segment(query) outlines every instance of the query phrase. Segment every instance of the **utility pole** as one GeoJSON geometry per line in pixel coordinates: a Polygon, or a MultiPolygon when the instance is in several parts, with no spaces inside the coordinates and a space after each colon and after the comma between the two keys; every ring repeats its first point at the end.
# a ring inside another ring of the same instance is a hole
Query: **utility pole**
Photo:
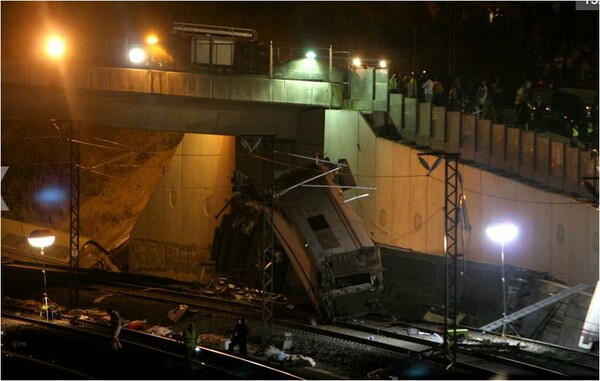
{"type": "Polygon", "coordinates": [[[78,273],[79,266],[80,230],[80,147],[77,141],[79,137],[80,121],[68,120],[51,119],[51,122],[61,135],[64,131],[68,133],[68,137],[70,160],[70,181],[69,204],[70,214],[69,233],[70,237],[69,264],[70,281],[69,290],[69,306],[74,307],[79,304],[78,273]]]}
{"type": "Polygon", "coordinates": [[[458,184],[459,177],[458,166],[458,159],[461,154],[453,153],[423,153],[419,154],[419,160],[425,169],[430,173],[435,169],[443,158],[445,162],[445,182],[444,219],[444,238],[445,288],[445,305],[444,324],[443,347],[445,356],[448,360],[449,364],[446,369],[453,369],[456,362],[456,344],[457,336],[456,332],[457,326],[457,290],[458,268],[458,226],[460,222],[461,210],[459,203],[458,184]],[[437,160],[430,168],[428,164],[421,156],[438,156],[437,160]],[[449,338],[449,332],[453,333],[453,343],[451,344],[449,338]]]}
{"type": "Polygon", "coordinates": [[[274,230],[273,226],[274,190],[273,168],[274,150],[274,136],[263,136],[263,155],[266,159],[263,163],[263,226],[262,249],[262,267],[263,271],[262,278],[263,293],[262,314],[262,345],[271,344],[273,328],[273,285],[274,269],[275,265],[274,260],[274,230]]]}
{"type": "Polygon", "coordinates": [[[274,147],[274,135],[243,135],[238,137],[243,147],[247,149],[250,155],[257,151],[259,146],[262,146],[260,158],[263,158],[262,165],[263,184],[262,201],[262,240],[260,250],[261,250],[262,288],[262,345],[265,347],[271,344],[273,328],[273,282],[275,261],[274,250],[274,234],[273,219],[274,197],[274,173],[273,169],[274,147]]]}
{"type": "Polygon", "coordinates": [[[444,346],[447,358],[450,362],[449,368],[454,366],[456,362],[457,320],[457,289],[458,267],[458,227],[460,216],[460,212],[458,192],[458,160],[459,154],[448,154],[444,154],[445,160],[445,202],[444,209],[445,215],[444,228],[445,232],[444,237],[445,263],[446,272],[445,273],[446,290],[445,295],[446,303],[444,322],[445,327],[444,336],[444,346]],[[449,344],[449,328],[453,333],[453,344],[449,344]]]}
{"type": "Polygon", "coordinates": [[[416,45],[417,33],[417,29],[415,26],[413,29],[413,49],[412,66],[412,70],[413,82],[412,80],[413,87],[412,92],[414,97],[418,98],[417,94],[417,84],[416,63],[416,45]]]}
{"type": "Polygon", "coordinates": [[[452,2],[448,3],[449,11],[449,20],[448,43],[448,74],[450,77],[454,76],[456,67],[456,11],[456,4],[452,2]]]}
{"type": "Polygon", "coordinates": [[[417,31],[417,27],[413,28],[413,37],[412,54],[412,74],[415,75],[416,75],[416,45],[417,31]]]}

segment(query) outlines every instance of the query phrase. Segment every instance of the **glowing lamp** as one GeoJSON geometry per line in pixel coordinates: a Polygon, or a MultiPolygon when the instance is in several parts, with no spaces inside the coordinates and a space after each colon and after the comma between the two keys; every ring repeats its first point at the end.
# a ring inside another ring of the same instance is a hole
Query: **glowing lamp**
{"type": "Polygon", "coordinates": [[[385,60],[380,60],[379,63],[379,67],[383,69],[387,68],[387,61],[385,60]]]}
{"type": "Polygon", "coordinates": [[[502,337],[505,338],[506,333],[507,317],[506,286],[504,252],[504,244],[512,240],[517,236],[518,232],[517,226],[510,222],[498,222],[487,227],[486,232],[489,238],[495,242],[500,243],[501,247],[501,256],[502,284],[503,306],[502,329],[502,337]]]}
{"type": "MultiPolygon", "coordinates": [[[[40,249],[40,253],[43,257],[44,253],[44,247],[47,247],[53,244],[55,240],[55,236],[50,229],[39,229],[31,232],[28,238],[28,243],[32,246],[40,249]]],[[[42,269],[44,289],[43,298],[45,306],[45,310],[46,320],[49,320],[49,310],[47,288],[47,284],[45,267],[45,263],[43,262],[43,269],[42,269]]]]}
{"type": "Polygon", "coordinates": [[[151,35],[147,37],[147,40],[146,40],[149,45],[153,45],[157,43],[158,42],[158,38],[154,35],[151,35]]]}
{"type": "Polygon", "coordinates": [[[517,226],[510,222],[502,222],[491,225],[486,228],[486,232],[489,238],[495,242],[503,244],[512,240],[517,236],[518,232],[517,226]]]}
{"type": "Polygon", "coordinates": [[[315,59],[316,57],[316,53],[313,51],[308,51],[305,55],[306,58],[311,59],[315,59]]]}
{"type": "Polygon", "coordinates": [[[59,58],[63,56],[65,50],[65,46],[64,41],[57,37],[53,37],[48,40],[46,47],[46,49],[47,53],[50,58],[54,58],[55,59],[59,58]]]}
{"type": "Polygon", "coordinates": [[[50,229],[40,229],[39,230],[35,230],[31,232],[28,238],[28,241],[31,246],[42,249],[42,253],[44,247],[48,247],[52,245],[55,240],[55,236],[50,229]]]}
{"type": "Polygon", "coordinates": [[[352,62],[353,66],[358,67],[362,66],[362,63],[360,58],[357,57],[352,60],[352,62]]]}
{"type": "Polygon", "coordinates": [[[142,48],[136,47],[137,48],[132,48],[129,52],[129,59],[132,63],[137,64],[139,64],[145,61],[146,56],[144,51],[142,48]]]}

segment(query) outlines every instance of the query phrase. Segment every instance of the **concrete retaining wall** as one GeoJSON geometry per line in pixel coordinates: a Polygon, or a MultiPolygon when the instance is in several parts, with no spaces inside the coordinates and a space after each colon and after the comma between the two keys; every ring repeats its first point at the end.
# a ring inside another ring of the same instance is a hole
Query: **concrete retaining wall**
{"type": "MultiPolygon", "coordinates": [[[[510,219],[520,226],[520,233],[516,240],[505,245],[505,259],[507,264],[532,270],[546,272],[569,285],[584,283],[594,287],[598,279],[598,212],[595,208],[567,197],[544,191],[520,182],[461,163],[459,170],[462,176],[469,220],[472,227],[471,233],[463,232],[464,240],[459,240],[459,250],[470,260],[495,264],[500,264],[500,247],[485,236],[485,227],[491,220],[510,219]]],[[[361,217],[377,242],[443,256],[444,174],[443,164],[429,175],[418,161],[417,150],[396,142],[376,137],[358,112],[327,110],[325,120],[325,135],[324,150],[333,161],[343,158],[347,159],[359,185],[377,187],[378,191],[370,191],[371,196],[350,202],[361,217]]],[[[344,197],[349,198],[365,191],[347,190],[344,197]]],[[[427,157],[431,168],[436,157],[427,157]]]]}

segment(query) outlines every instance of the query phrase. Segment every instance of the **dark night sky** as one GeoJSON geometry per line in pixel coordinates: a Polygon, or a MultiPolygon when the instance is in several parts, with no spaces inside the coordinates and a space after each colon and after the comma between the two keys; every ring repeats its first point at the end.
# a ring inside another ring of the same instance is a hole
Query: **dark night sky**
{"type": "Polygon", "coordinates": [[[417,28],[416,46],[418,66],[443,73],[447,70],[449,23],[452,10],[457,16],[457,71],[471,72],[479,76],[491,75],[533,60],[533,49],[551,56],[555,45],[564,40],[566,44],[585,41],[598,52],[598,12],[574,11],[574,2],[562,2],[560,8],[553,11],[552,2],[296,2],[191,2],[2,2],[2,40],[11,37],[19,37],[25,40],[42,35],[47,29],[56,28],[72,35],[108,39],[126,38],[130,41],[141,40],[150,30],[162,35],[168,35],[171,23],[176,21],[250,28],[258,31],[260,41],[272,41],[275,46],[314,47],[325,48],[332,44],[335,50],[346,50],[374,58],[385,57],[392,60],[392,70],[404,72],[410,70],[412,60],[413,28],[417,28]],[[503,15],[490,24],[487,11],[491,6],[501,9],[503,15]]]}

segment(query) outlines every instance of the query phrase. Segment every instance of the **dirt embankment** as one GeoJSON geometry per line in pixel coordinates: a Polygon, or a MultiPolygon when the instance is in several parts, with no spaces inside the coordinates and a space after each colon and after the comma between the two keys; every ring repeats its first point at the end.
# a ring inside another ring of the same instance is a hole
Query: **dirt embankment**
{"type": "Polygon", "coordinates": [[[71,147],[68,129],[59,130],[50,122],[2,122],[1,165],[10,167],[2,180],[2,197],[10,210],[2,213],[4,217],[68,232],[70,220],[70,147],[80,148],[80,234],[91,237],[109,250],[125,242],[138,216],[145,206],[183,136],[183,133],[163,132],[95,126],[78,125],[79,136],[74,138],[71,147]]]}

